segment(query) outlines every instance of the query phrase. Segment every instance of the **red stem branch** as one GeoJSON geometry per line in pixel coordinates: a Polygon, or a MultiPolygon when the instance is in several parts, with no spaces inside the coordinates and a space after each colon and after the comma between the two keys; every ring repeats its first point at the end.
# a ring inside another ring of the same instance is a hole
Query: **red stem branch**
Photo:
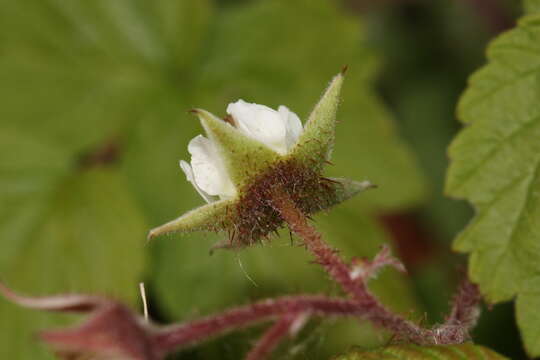
{"type": "Polygon", "coordinates": [[[289,314],[284,316],[268,329],[247,355],[245,359],[248,360],[260,360],[266,358],[278,345],[283,338],[288,335],[291,327],[297,316],[296,314],[289,314]]]}
{"type": "Polygon", "coordinates": [[[469,332],[475,326],[480,315],[480,309],[481,295],[477,286],[466,279],[461,284],[453,300],[451,311],[445,322],[434,329],[437,343],[461,343],[470,340],[469,332]]]}
{"type": "Polygon", "coordinates": [[[308,312],[314,315],[325,316],[361,316],[363,311],[356,302],[348,300],[332,298],[316,295],[298,295],[265,300],[241,307],[228,310],[220,314],[210,316],[197,320],[166,328],[155,335],[154,340],[157,348],[164,353],[169,353],[176,349],[197,343],[232,330],[236,330],[265,321],[286,315],[308,312]]]}
{"type": "Polygon", "coordinates": [[[448,325],[459,325],[466,326],[468,330],[472,328],[476,325],[480,312],[479,305],[481,301],[481,295],[477,285],[472,283],[466,278],[461,284],[453,301],[451,312],[445,323],[448,325]]]}

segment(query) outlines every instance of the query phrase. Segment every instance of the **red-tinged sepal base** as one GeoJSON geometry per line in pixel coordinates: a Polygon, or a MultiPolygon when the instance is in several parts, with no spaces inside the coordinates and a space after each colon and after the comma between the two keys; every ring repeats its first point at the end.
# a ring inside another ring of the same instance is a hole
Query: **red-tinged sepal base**
{"type": "Polygon", "coordinates": [[[360,192],[373,187],[368,181],[358,182],[346,179],[327,178],[300,163],[293,160],[281,161],[261,175],[247,188],[242,192],[236,204],[234,215],[233,227],[228,229],[230,247],[240,247],[253,244],[273,233],[283,226],[284,220],[272,204],[272,200],[276,193],[285,193],[303,213],[309,216],[320,211],[328,209],[350,198],[360,192]]]}

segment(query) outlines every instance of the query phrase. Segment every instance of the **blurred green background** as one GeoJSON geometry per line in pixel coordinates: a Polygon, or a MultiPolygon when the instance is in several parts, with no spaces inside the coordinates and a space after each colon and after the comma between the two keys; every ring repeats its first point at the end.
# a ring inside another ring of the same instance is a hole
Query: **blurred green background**
{"type": "MultiPolygon", "coordinates": [[[[220,236],[208,235],[171,236],[146,243],[147,230],[203,203],[178,167],[178,159],[188,159],[187,142],[202,131],[197,120],[186,111],[197,106],[223,116],[227,104],[240,98],[274,107],[284,103],[304,120],[331,77],[345,65],[349,65],[333,161],[327,173],[376,183],[380,187],[314,219],[328,241],[346,256],[372,256],[382,243],[390,243],[409,269],[407,277],[387,269],[371,285],[388,306],[426,324],[442,321],[453,290],[461,275],[464,258],[450,252],[450,242],[473,215],[465,203],[444,198],[442,191],[447,164],[446,147],[459,127],[454,115],[456,103],[470,73],[483,64],[486,42],[514,24],[521,11],[518,2],[490,0],[371,0],[18,0],[0,0],[0,278],[14,288],[28,294],[94,292],[120,298],[140,310],[137,283],[145,280],[149,293],[149,305],[153,318],[164,323],[185,320],[264,297],[301,292],[340,294],[301,248],[291,246],[288,233],[268,244],[239,252],[218,251],[209,257],[209,248],[220,236]]],[[[295,359],[325,359],[355,345],[366,349],[387,343],[389,335],[357,321],[313,321],[298,339],[282,347],[276,357],[295,359]]],[[[40,329],[71,323],[77,319],[22,310],[0,299],[0,347],[3,359],[50,359],[51,355],[31,338],[40,329]]],[[[510,305],[499,305],[485,311],[473,339],[513,358],[524,358],[510,305]],[[496,335],[499,328],[506,329],[504,340],[496,335]]],[[[262,327],[226,336],[177,354],[173,359],[237,359],[247,351],[262,327]]]]}

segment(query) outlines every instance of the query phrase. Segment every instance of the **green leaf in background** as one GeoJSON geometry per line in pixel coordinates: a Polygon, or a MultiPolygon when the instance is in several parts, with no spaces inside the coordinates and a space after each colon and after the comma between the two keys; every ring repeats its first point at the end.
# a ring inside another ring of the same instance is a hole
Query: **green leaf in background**
{"type": "Polygon", "coordinates": [[[344,355],[336,357],[334,360],[459,360],[463,359],[474,360],[504,360],[506,358],[485,347],[469,343],[464,344],[443,346],[426,346],[424,347],[410,344],[390,346],[372,351],[362,351],[354,350],[344,355]]]}
{"type": "MultiPolygon", "coordinates": [[[[162,115],[168,108],[161,105],[163,89],[169,87],[170,73],[175,73],[193,59],[188,54],[198,52],[196,39],[204,33],[200,30],[210,6],[206,1],[155,1],[151,2],[123,1],[28,1],[20,2],[0,1],[2,8],[0,15],[0,148],[0,233],[2,240],[0,254],[0,276],[13,288],[33,295],[69,292],[96,292],[134,302],[148,247],[144,246],[151,217],[141,211],[140,200],[144,195],[133,191],[135,182],[127,170],[132,162],[139,162],[138,179],[145,175],[143,146],[133,151],[133,145],[143,141],[137,135],[149,123],[145,112],[158,106],[162,115]],[[113,144],[113,159],[91,160],[108,143],[113,144]],[[151,28],[151,19],[159,23],[151,28]],[[182,62],[170,59],[178,59],[181,52],[182,62]]],[[[49,358],[33,336],[36,331],[58,323],[58,317],[19,310],[3,301],[0,305],[0,343],[2,357],[32,359],[49,358]]],[[[151,136],[162,130],[157,122],[146,135],[151,136]]],[[[153,141],[153,149],[163,149],[155,143],[164,141],[157,136],[153,141]]],[[[181,104],[182,97],[175,94],[176,105],[181,104]]],[[[164,155],[151,159],[155,165],[164,155]]]]}
{"type": "Polygon", "coordinates": [[[488,50],[488,65],[473,75],[468,88],[461,99],[458,110],[461,121],[468,125],[453,142],[450,148],[451,165],[448,174],[446,188],[447,193],[456,197],[468,199],[474,206],[478,214],[454,242],[454,249],[471,254],[469,271],[472,280],[480,285],[482,293],[493,303],[512,299],[517,296],[517,317],[526,347],[531,355],[540,356],[540,317],[531,315],[540,301],[538,275],[540,271],[540,167],[540,89],[538,80],[540,76],[540,18],[537,14],[523,17],[516,28],[504,34],[491,43],[488,50]]]}
{"type": "Polygon", "coordinates": [[[540,1],[538,0],[523,0],[525,12],[528,14],[531,14],[540,12],[540,1]]]}
{"type": "MultiPolygon", "coordinates": [[[[24,136],[19,133],[3,131],[0,135],[0,171],[1,177],[0,200],[2,204],[0,215],[0,235],[2,239],[2,252],[0,258],[0,272],[4,281],[22,292],[33,295],[43,295],[61,292],[91,292],[102,293],[133,302],[137,293],[137,281],[143,268],[143,234],[146,228],[144,219],[138,208],[125,189],[125,178],[106,168],[72,170],[67,156],[54,147],[24,136]]],[[[47,328],[59,323],[59,317],[21,309],[2,300],[0,304],[0,345],[3,355],[9,358],[36,359],[45,355],[39,346],[27,346],[37,330],[47,328]]]]}

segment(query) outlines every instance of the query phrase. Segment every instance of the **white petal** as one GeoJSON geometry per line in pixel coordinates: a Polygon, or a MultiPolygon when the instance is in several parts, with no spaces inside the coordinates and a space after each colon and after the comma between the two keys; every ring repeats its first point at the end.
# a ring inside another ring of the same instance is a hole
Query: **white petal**
{"type": "Polygon", "coordinates": [[[203,198],[207,203],[209,203],[215,201],[215,198],[211,196],[205,192],[199,187],[195,181],[194,174],[190,164],[183,160],[180,160],[179,164],[181,169],[182,169],[186,176],[186,179],[190,182],[191,182],[193,186],[196,190],[203,198]]]}
{"type": "Polygon", "coordinates": [[[222,161],[213,143],[208,139],[200,135],[190,141],[188,148],[189,153],[192,155],[191,164],[196,185],[203,191],[209,195],[216,195],[226,197],[230,197],[235,195],[236,191],[222,163],[222,161]]]}
{"type": "Polygon", "coordinates": [[[233,117],[236,127],[244,134],[263,143],[280,154],[286,153],[286,128],[278,112],[266,106],[257,104],[249,103],[239,99],[237,102],[228,104],[227,113],[233,117]]]}
{"type": "Polygon", "coordinates": [[[303,127],[301,121],[297,115],[297,114],[291,111],[286,107],[286,106],[282,105],[278,107],[278,111],[286,127],[286,145],[288,150],[296,143],[303,130],[303,127]]]}

